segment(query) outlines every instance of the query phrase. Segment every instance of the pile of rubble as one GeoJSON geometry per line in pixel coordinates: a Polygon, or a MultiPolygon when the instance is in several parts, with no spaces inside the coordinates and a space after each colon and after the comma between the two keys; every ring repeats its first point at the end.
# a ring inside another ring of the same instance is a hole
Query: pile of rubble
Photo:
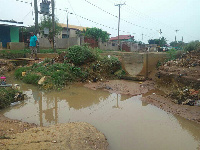
{"type": "Polygon", "coordinates": [[[161,82],[162,81],[164,84],[168,84],[171,91],[169,95],[169,96],[173,98],[175,103],[181,104],[198,105],[199,105],[200,93],[200,50],[198,51],[194,51],[188,52],[184,54],[178,59],[169,61],[159,67],[159,72],[158,70],[157,76],[161,82]]]}
{"type": "Polygon", "coordinates": [[[173,90],[168,96],[170,96],[176,104],[180,104],[194,106],[194,105],[196,106],[200,106],[200,90],[190,89],[188,88],[190,87],[181,87],[183,88],[178,88],[173,90]]]}
{"type": "Polygon", "coordinates": [[[175,66],[180,67],[184,67],[188,68],[193,67],[200,66],[200,50],[198,51],[193,51],[185,53],[183,53],[181,57],[175,60],[168,61],[165,65],[166,66],[171,66],[169,67],[175,66]]]}
{"type": "Polygon", "coordinates": [[[16,67],[13,65],[14,64],[8,61],[3,59],[0,59],[0,72],[7,72],[12,70],[16,67]]]}

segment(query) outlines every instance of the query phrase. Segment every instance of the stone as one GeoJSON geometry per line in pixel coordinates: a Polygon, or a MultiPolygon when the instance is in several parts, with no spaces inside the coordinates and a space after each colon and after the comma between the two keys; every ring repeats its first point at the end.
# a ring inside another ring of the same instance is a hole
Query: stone
{"type": "Polygon", "coordinates": [[[46,76],[45,76],[41,78],[38,82],[39,85],[42,85],[46,79],[46,76]]]}

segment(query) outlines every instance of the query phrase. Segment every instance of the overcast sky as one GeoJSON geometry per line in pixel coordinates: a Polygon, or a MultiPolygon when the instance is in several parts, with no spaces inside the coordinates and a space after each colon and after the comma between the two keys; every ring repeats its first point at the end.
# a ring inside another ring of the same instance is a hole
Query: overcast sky
{"type": "MultiPolygon", "coordinates": [[[[136,40],[142,41],[142,34],[144,34],[143,38],[143,42],[147,43],[148,39],[159,38],[158,30],[162,30],[161,36],[164,36],[169,42],[174,41],[175,35],[175,30],[179,30],[177,33],[177,40],[181,40],[183,35],[184,42],[188,42],[194,40],[200,40],[200,0],[55,0],[56,10],[55,9],[56,16],[62,24],[67,22],[66,12],[62,10],[68,9],[69,12],[74,14],[69,14],[69,24],[87,27],[96,27],[106,31],[110,33],[112,37],[117,36],[118,20],[117,15],[118,17],[119,8],[115,4],[125,3],[126,5],[121,6],[121,15],[120,34],[123,35],[130,34],[134,36],[136,40]],[[87,18],[87,19],[80,18],[82,17],[87,18]]],[[[34,17],[33,6],[29,5],[23,2],[33,2],[33,0],[0,0],[0,19],[22,21],[27,25],[34,25],[34,17]]],[[[38,0],[38,4],[43,0],[38,0]]]]}

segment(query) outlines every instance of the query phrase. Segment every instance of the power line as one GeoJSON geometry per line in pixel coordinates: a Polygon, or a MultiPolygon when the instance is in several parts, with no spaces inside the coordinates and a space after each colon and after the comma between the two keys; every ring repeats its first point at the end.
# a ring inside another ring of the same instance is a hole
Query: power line
{"type": "MultiPolygon", "coordinates": [[[[121,9],[123,9],[128,12],[128,11],[133,14],[133,12],[135,16],[135,14],[138,15],[141,19],[142,17],[146,20],[148,20],[152,23],[155,23],[161,27],[158,28],[164,27],[168,29],[172,32],[176,29],[170,25],[167,24],[162,22],[161,21],[151,17],[148,15],[141,12],[129,5],[127,5],[123,8],[121,9]]],[[[187,33],[182,30],[180,31],[189,37],[196,39],[200,39],[195,36],[193,36],[187,33]]],[[[114,1],[110,0],[105,0],[111,3],[114,3],[114,1]]]]}
{"type": "MultiPolygon", "coordinates": [[[[106,13],[114,17],[118,18],[118,17],[107,11],[96,5],[92,3],[87,0],[85,0],[85,1],[93,6],[106,13]]],[[[138,25],[126,20],[122,18],[120,19],[125,22],[138,27],[141,28],[149,30],[154,31],[154,29],[149,28],[138,25]]]]}
{"type": "MultiPolygon", "coordinates": [[[[118,29],[117,29],[113,27],[108,26],[97,22],[87,18],[77,14],[73,14],[75,15],[76,15],[76,16],[88,21],[93,23],[107,28],[112,29],[117,31],[118,29]]],[[[126,31],[121,30],[118,31],[120,31],[126,33],[131,33],[126,31]]],[[[134,34],[133,32],[132,34],[134,34]]]]}
{"type": "MultiPolygon", "coordinates": [[[[68,4],[69,3],[72,10],[75,15],[75,12],[69,0],[68,0],[68,4]]],[[[77,22],[78,20],[80,27],[81,25],[81,24],[78,18],[76,16],[77,22]]]]}

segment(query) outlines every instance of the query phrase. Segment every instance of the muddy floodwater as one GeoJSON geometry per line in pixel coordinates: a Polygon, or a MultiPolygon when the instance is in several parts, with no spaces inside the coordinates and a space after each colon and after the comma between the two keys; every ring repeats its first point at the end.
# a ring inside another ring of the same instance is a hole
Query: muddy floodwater
{"type": "Polygon", "coordinates": [[[159,109],[156,107],[141,101],[140,98],[144,95],[133,96],[135,97],[111,93],[101,90],[91,90],[80,85],[75,85],[67,87],[65,90],[58,92],[45,92],[38,90],[38,88],[30,85],[24,84],[19,81],[12,81],[21,85],[21,88],[27,96],[26,100],[20,104],[7,108],[0,112],[8,118],[21,120],[25,122],[34,123],[43,126],[47,126],[60,123],[77,122],[87,122],[93,125],[107,137],[109,144],[109,149],[112,150],[200,150],[200,125],[180,117],[169,114],[164,111],[159,109]]]}

